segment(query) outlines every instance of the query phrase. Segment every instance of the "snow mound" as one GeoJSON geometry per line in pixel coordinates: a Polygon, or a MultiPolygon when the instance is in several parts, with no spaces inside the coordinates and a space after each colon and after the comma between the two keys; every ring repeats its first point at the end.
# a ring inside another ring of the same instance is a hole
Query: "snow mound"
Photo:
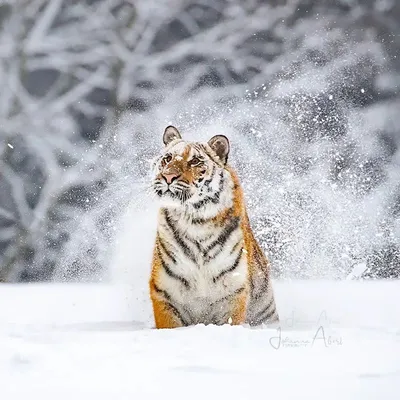
{"type": "Polygon", "coordinates": [[[400,399],[400,315],[395,309],[400,300],[400,282],[297,281],[293,282],[275,282],[277,301],[281,317],[281,327],[253,329],[246,326],[197,326],[172,330],[154,330],[149,301],[146,297],[138,298],[137,292],[127,285],[59,285],[55,284],[3,285],[0,294],[0,374],[2,399],[40,398],[45,399],[124,399],[187,398],[196,399],[226,397],[237,399],[276,397],[282,399],[379,399],[400,399]]]}

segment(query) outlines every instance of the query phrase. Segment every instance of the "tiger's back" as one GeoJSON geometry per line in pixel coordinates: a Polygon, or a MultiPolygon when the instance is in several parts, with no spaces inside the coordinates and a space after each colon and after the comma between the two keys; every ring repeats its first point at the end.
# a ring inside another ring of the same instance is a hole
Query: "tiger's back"
{"type": "Polygon", "coordinates": [[[156,164],[156,176],[153,184],[155,192],[162,201],[159,215],[150,282],[150,294],[157,328],[170,328],[201,323],[221,325],[226,323],[237,324],[248,323],[252,325],[279,321],[269,274],[269,264],[252,232],[247,214],[242,191],[237,175],[226,163],[230,144],[224,136],[215,136],[206,144],[184,142],[175,127],[167,127],[164,136],[165,150],[156,164]]]}

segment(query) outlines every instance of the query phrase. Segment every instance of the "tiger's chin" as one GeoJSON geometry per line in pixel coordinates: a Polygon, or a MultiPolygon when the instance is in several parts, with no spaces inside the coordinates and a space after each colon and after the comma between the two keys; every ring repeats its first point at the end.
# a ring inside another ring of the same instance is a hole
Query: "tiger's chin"
{"type": "Polygon", "coordinates": [[[188,200],[193,196],[188,192],[181,192],[183,191],[176,192],[168,190],[164,192],[160,191],[156,191],[157,197],[158,197],[160,206],[164,208],[181,208],[186,207],[184,206],[188,204],[188,200]]]}

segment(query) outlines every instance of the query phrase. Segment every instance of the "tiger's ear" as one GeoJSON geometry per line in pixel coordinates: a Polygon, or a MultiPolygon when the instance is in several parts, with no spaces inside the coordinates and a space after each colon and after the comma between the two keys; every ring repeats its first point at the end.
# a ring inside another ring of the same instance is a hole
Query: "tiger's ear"
{"type": "Polygon", "coordinates": [[[174,140],[182,138],[177,128],[171,125],[169,126],[167,126],[164,132],[163,139],[164,144],[167,145],[174,140]]]}
{"type": "Polygon", "coordinates": [[[213,137],[207,142],[212,149],[217,155],[224,165],[227,163],[230,147],[229,141],[227,137],[223,135],[217,135],[213,137]]]}

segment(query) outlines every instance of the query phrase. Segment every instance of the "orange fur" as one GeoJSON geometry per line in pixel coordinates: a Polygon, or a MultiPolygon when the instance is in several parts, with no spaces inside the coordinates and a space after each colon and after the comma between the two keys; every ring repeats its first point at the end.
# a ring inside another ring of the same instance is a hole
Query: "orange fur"
{"type": "Polygon", "coordinates": [[[167,303],[159,299],[156,292],[153,287],[151,290],[151,297],[156,327],[158,329],[171,328],[175,328],[183,326],[177,319],[169,307],[167,303]]]}
{"type": "Polygon", "coordinates": [[[238,295],[235,297],[233,302],[232,303],[232,325],[240,325],[244,323],[245,323],[246,319],[247,305],[248,299],[248,292],[247,290],[242,293],[238,295]]]}

